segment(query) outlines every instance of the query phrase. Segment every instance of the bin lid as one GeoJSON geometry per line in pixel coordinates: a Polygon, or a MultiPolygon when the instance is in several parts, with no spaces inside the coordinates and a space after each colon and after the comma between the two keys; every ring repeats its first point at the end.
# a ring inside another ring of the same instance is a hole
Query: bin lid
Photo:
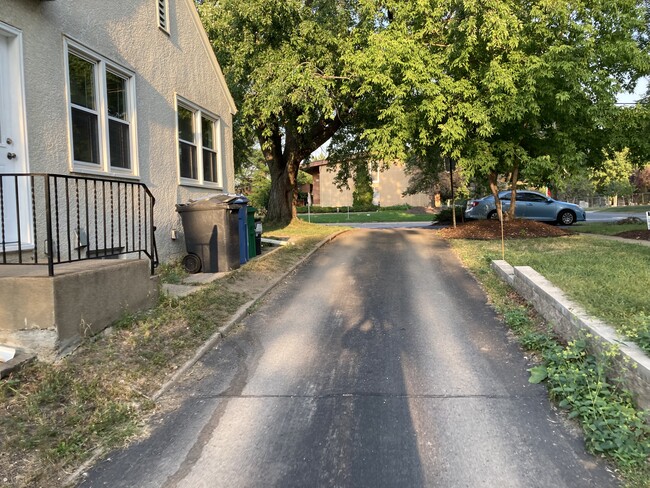
{"type": "Polygon", "coordinates": [[[198,210],[206,210],[218,208],[233,209],[239,209],[242,204],[246,204],[248,200],[245,196],[229,194],[223,193],[225,194],[214,194],[198,199],[190,199],[189,202],[185,203],[176,204],[176,211],[180,212],[198,210]]]}

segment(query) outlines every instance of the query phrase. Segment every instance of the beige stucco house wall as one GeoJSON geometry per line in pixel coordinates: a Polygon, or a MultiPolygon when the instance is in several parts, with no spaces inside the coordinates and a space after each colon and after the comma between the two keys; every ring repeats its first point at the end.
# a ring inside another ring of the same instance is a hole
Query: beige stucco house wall
{"type": "MultiPolygon", "coordinates": [[[[425,194],[421,194],[402,196],[403,192],[407,189],[409,178],[402,165],[394,164],[385,169],[372,172],[374,196],[373,202],[384,207],[407,204],[411,206],[429,207],[431,203],[430,196],[425,194]]],[[[330,171],[326,161],[315,161],[310,166],[309,171],[313,176],[313,183],[312,194],[315,205],[334,207],[352,206],[353,201],[352,194],[354,190],[354,183],[351,179],[348,181],[349,189],[339,190],[334,182],[336,172],[330,171]]]]}
{"type": "Polygon", "coordinates": [[[0,72],[13,74],[5,75],[4,92],[0,94],[1,110],[14,115],[3,126],[13,128],[12,139],[2,135],[0,159],[6,162],[5,152],[18,155],[11,161],[14,166],[0,166],[0,172],[41,172],[99,176],[146,183],[156,199],[155,219],[158,249],[162,261],[182,255],[184,251],[180,220],[175,210],[175,204],[220,191],[234,192],[232,117],[236,109],[197,13],[193,0],[0,0],[0,72]],[[128,103],[130,108],[131,152],[131,168],[125,171],[110,168],[103,153],[103,164],[97,166],[77,164],[73,159],[68,59],[70,53],[89,58],[99,68],[117,72],[128,80],[128,103]],[[205,181],[201,177],[186,179],[180,177],[177,109],[179,102],[192,110],[196,117],[206,116],[215,123],[215,150],[220,174],[215,183],[205,181]],[[177,232],[177,240],[172,239],[173,230],[177,232]]]}

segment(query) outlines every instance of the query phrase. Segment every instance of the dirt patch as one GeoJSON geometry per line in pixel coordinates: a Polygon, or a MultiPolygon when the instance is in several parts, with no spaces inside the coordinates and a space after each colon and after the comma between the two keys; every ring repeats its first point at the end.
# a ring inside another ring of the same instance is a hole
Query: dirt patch
{"type": "Polygon", "coordinates": [[[650,241],[650,230],[630,230],[632,231],[627,231],[616,234],[616,237],[621,237],[629,239],[650,241]]]}
{"type": "Polygon", "coordinates": [[[629,217],[622,219],[616,221],[615,224],[619,225],[634,224],[641,224],[645,222],[641,219],[637,217],[629,217]]]}
{"type": "MultiPolygon", "coordinates": [[[[501,239],[501,226],[499,220],[478,220],[458,224],[456,228],[450,227],[440,230],[439,233],[442,237],[453,239],[465,239],[486,240],[501,239]]],[[[558,237],[570,235],[571,233],[561,228],[551,225],[528,220],[518,219],[504,222],[504,238],[509,239],[536,238],[545,237],[558,237]]]]}

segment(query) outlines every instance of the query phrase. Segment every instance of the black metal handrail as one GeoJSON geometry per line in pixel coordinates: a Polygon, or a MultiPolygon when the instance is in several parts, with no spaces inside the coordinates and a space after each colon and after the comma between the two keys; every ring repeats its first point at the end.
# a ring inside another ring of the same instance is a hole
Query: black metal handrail
{"type": "Polygon", "coordinates": [[[137,253],[139,258],[146,254],[151,263],[151,274],[159,263],[155,238],[154,211],[155,198],[144,183],[46,173],[2,173],[0,177],[0,264],[33,265],[48,265],[48,276],[54,276],[54,265],[92,259],[113,258],[120,255],[137,253]]]}

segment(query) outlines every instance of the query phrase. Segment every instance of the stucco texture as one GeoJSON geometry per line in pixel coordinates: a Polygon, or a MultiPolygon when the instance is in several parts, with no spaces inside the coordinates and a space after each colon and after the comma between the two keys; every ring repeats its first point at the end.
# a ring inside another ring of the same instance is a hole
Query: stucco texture
{"type": "Polygon", "coordinates": [[[65,79],[65,40],[69,39],[95,52],[107,60],[135,73],[137,152],[139,180],[149,187],[156,199],[155,219],[158,248],[162,261],[184,254],[183,239],[171,240],[172,229],[181,230],[180,220],[175,211],[175,204],[216,192],[234,190],[232,127],[233,106],[213,58],[191,0],[169,0],[169,35],[160,29],[157,22],[157,2],[153,0],[74,0],[45,2],[34,0],[0,0],[0,20],[22,31],[28,148],[29,156],[27,172],[69,173],[71,169],[71,149],[65,79]],[[179,186],[175,99],[177,95],[210,112],[219,118],[223,183],[222,189],[179,186]]]}

